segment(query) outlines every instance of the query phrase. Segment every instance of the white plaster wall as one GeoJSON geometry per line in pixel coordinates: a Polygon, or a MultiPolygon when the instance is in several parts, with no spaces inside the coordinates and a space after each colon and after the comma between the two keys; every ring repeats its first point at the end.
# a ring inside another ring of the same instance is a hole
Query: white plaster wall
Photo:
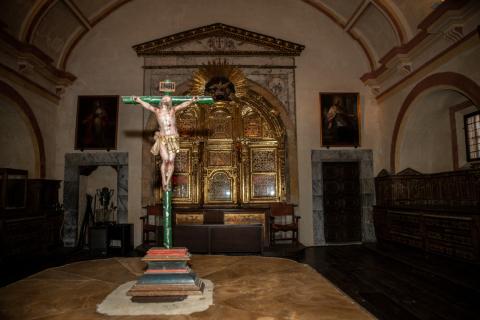
{"type": "Polygon", "coordinates": [[[453,164],[451,134],[452,136],[449,110],[451,106],[455,105],[457,101],[463,101],[465,98],[457,92],[450,90],[443,90],[430,93],[416,100],[412,106],[408,116],[405,120],[404,127],[404,133],[399,140],[399,153],[397,170],[401,171],[407,168],[411,168],[423,173],[431,173],[449,171],[453,170],[453,164]]]}
{"type": "MultiPolygon", "coordinates": [[[[78,77],[76,83],[68,89],[61,103],[58,116],[57,152],[55,173],[58,178],[63,179],[64,153],[73,151],[75,130],[76,101],[77,95],[96,94],[115,94],[122,95],[141,94],[143,90],[142,58],[137,57],[131,46],[143,42],[204,25],[220,22],[306,45],[305,51],[297,59],[296,81],[298,152],[300,201],[297,211],[302,216],[300,228],[300,241],[307,245],[313,244],[312,214],[311,149],[320,148],[320,133],[319,92],[360,92],[362,113],[362,147],[375,149],[375,164],[383,154],[379,144],[379,123],[376,103],[358,78],[368,70],[368,64],[360,47],[341,29],[321,13],[314,10],[308,5],[299,1],[281,0],[234,0],[230,1],[212,0],[197,1],[189,0],[177,2],[138,0],[126,4],[98,24],[81,40],[70,58],[67,69],[78,77]]],[[[135,244],[140,243],[141,229],[139,217],[141,213],[141,151],[142,111],[137,107],[120,105],[118,151],[129,153],[129,223],[135,223],[135,244]]]]}
{"type": "MultiPolygon", "coordinates": [[[[390,171],[390,150],[394,126],[399,111],[401,107],[408,95],[416,85],[428,76],[436,73],[445,72],[455,72],[463,75],[480,85],[480,69],[478,65],[480,54],[480,41],[477,40],[476,44],[455,56],[451,57],[446,57],[443,63],[436,63],[420,72],[398,89],[383,99],[379,102],[380,108],[380,114],[379,118],[382,128],[381,138],[383,147],[381,149],[387,152],[385,156],[383,165],[380,166],[390,171]]],[[[439,92],[446,88],[433,88],[418,96],[416,100],[420,100],[425,96],[433,92],[439,92]]],[[[399,135],[399,141],[401,141],[405,132],[403,125],[399,135]]],[[[408,160],[413,165],[417,166],[421,164],[408,160]]],[[[410,116],[412,112],[409,112],[404,120],[410,116]]],[[[398,140],[397,142],[397,155],[398,153],[398,140]]],[[[380,170],[375,170],[376,175],[380,170]]],[[[412,106],[418,102],[414,101],[412,106]]]]}
{"type": "MultiPolygon", "coordinates": [[[[10,86],[27,102],[35,117],[41,132],[43,140],[45,151],[46,173],[45,178],[52,179],[57,176],[54,170],[56,147],[56,131],[57,127],[54,121],[55,120],[58,107],[55,103],[29,90],[0,76],[0,79],[10,86]]],[[[39,178],[39,172],[37,168],[39,164],[35,163],[35,170],[29,173],[29,178],[39,178]]],[[[33,135],[34,133],[29,124],[29,136],[33,135]]],[[[29,120],[22,115],[25,123],[29,120]]],[[[21,110],[18,106],[16,110],[21,110]]],[[[63,177],[59,178],[63,180],[63,177]]]]}
{"type": "Polygon", "coordinates": [[[29,177],[35,174],[36,158],[35,160],[34,145],[32,139],[32,133],[26,122],[27,120],[25,116],[21,114],[17,107],[13,106],[11,101],[8,100],[0,95],[0,148],[2,156],[0,158],[0,167],[27,170],[29,177]]]}

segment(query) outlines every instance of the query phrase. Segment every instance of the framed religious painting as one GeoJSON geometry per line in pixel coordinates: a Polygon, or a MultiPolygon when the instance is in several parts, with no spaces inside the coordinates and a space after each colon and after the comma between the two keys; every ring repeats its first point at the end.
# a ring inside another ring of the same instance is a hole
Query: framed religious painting
{"type": "Polygon", "coordinates": [[[119,96],[79,96],[77,103],[76,135],[75,138],[75,149],[80,150],[88,149],[109,150],[116,150],[117,135],[118,109],[119,96]]]}
{"type": "Polygon", "coordinates": [[[323,147],[360,147],[360,116],[359,93],[320,93],[321,131],[321,142],[323,147]]]}

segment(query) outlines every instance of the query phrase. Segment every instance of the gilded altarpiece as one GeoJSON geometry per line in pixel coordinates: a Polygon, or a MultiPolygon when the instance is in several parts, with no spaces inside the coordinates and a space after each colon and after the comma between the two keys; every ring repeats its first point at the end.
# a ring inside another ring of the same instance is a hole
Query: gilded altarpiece
{"type": "MultiPolygon", "coordinates": [[[[133,47],[137,54],[144,58],[144,95],[159,95],[158,84],[159,80],[169,79],[177,83],[176,95],[211,95],[216,102],[212,107],[190,107],[177,115],[177,124],[181,138],[181,150],[176,159],[173,181],[174,203],[192,207],[208,206],[233,207],[282,201],[298,202],[295,109],[295,56],[299,56],[304,47],[295,43],[221,24],[213,24],[150,41],[133,47]]],[[[143,205],[160,203],[161,188],[158,181],[159,163],[150,162],[151,137],[156,127],[155,120],[150,113],[144,113],[146,139],[143,148],[143,182],[142,201],[143,205]]]]}
{"type": "Polygon", "coordinates": [[[279,201],[283,191],[281,187],[284,174],[283,162],[285,158],[282,140],[283,136],[278,120],[268,119],[258,110],[269,106],[261,104],[261,99],[255,99],[251,101],[235,102],[217,102],[213,107],[201,109],[197,107],[189,109],[178,115],[177,122],[182,139],[180,151],[177,155],[175,162],[175,173],[173,177],[173,202],[179,204],[199,204],[217,206],[229,206],[245,203],[259,203],[279,201]],[[252,101],[256,100],[256,105],[252,105],[252,101]]]}

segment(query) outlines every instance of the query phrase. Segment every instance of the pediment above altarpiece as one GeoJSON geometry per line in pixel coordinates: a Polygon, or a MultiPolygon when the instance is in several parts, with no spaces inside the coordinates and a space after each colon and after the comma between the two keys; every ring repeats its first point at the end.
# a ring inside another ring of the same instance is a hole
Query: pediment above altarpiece
{"type": "Polygon", "coordinates": [[[133,48],[139,56],[156,55],[240,55],[259,56],[263,55],[276,56],[298,56],[305,47],[302,45],[235,27],[219,23],[214,24],[185,31],[133,46],[133,48]]]}

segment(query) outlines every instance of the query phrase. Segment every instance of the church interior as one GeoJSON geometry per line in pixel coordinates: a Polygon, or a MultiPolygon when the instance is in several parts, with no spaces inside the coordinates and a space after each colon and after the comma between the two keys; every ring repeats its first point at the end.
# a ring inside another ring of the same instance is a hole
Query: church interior
{"type": "Polygon", "coordinates": [[[178,0],[5,0],[0,2],[0,268],[0,319],[128,319],[208,319],[476,319],[480,311],[480,43],[480,0],[178,0]],[[98,307],[117,287],[142,275],[146,267],[143,257],[149,248],[163,246],[171,228],[174,247],[186,247],[192,255],[189,264],[198,276],[213,283],[213,304],[204,310],[189,313],[182,305],[173,311],[168,302],[127,305],[147,305],[155,310],[140,314],[125,307],[105,314],[98,307]],[[200,101],[175,113],[173,123],[179,134],[169,197],[162,182],[164,157],[151,152],[158,135],[160,117],[134,102],[133,95],[157,105],[164,95],[172,95],[173,106],[199,95],[200,101]]]}

